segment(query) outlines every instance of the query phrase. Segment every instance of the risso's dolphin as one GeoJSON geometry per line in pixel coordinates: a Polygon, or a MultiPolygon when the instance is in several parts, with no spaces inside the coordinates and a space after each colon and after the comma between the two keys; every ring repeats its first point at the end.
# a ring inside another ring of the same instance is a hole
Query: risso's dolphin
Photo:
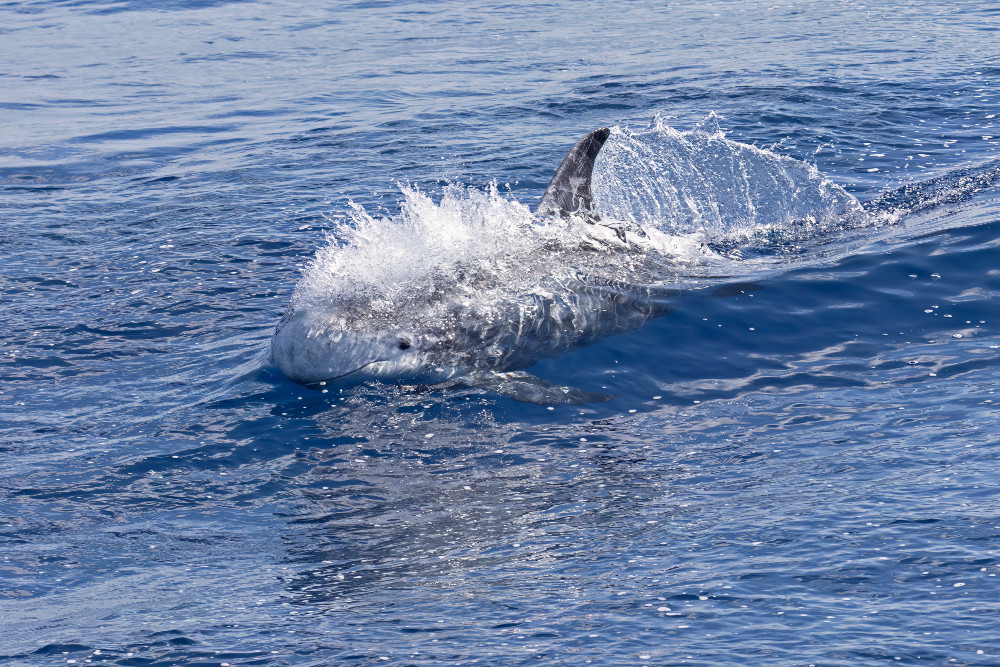
{"type": "MultiPolygon", "coordinates": [[[[830,244],[807,242],[823,234],[878,224],[908,202],[932,200],[928,188],[893,192],[865,205],[806,163],[725,138],[711,115],[703,126],[683,133],[661,123],[641,133],[603,127],[584,136],[561,162],[535,211],[500,193],[449,186],[438,203],[416,189],[406,188],[399,215],[377,218],[356,206],[352,225],[341,228],[307,268],[271,341],[271,359],[288,379],[301,383],[384,381],[428,385],[454,379],[526,401],[541,403],[575,403],[607,399],[607,395],[553,385],[523,371],[537,362],[642,326],[648,319],[668,313],[679,292],[784,269],[795,263],[828,256],[830,244]]],[[[988,180],[1000,178],[995,168],[988,180]]]]}
{"type": "MultiPolygon", "coordinates": [[[[477,220],[448,229],[425,229],[425,233],[482,234],[481,239],[461,239],[459,252],[441,252],[440,263],[416,261],[424,275],[398,275],[396,284],[365,283],[333,275],[349,261],[324,272],[329,255],[357,253],[358,247],[330,247],[317,258],[277,326],[271,344],[271,359],[288,379],[305,384],[334,381],[361,382],[375,380],[427,384],[458,377],[524,401],[543,403],[573,403],[606,400],[608,395],[557,386],[525,373],[514,373],[544,359],[641,326],[648,318],[665,313],[668,306],[647,287],[638,289],[620,278],[628,274],[620,257],[609,258],[614,271],[589,272],[595,254],[619,255],[627,249],[627,231],[621,226],[602,226],[592,210],[591,180],[596,157],[610,135],[610,128],[600,128],[584,136],[561,162],[532,217],[516,203],[498,197],[495,191],[458,199],[464,209],[475,209],[477,204],[497,208],[498,220],[477,220]],[[498,228],[489,228],[492,221],[513,238],[496,238],[498,228]],[[484,253],[477,240],[495,246],[484,253]]],[[[413,258],[398,256],[399,245],[386,241],[384,255],[378,256],[379,241],[365,240],[363,254],[382,262],[413,262],[413,258]]],[[[377,229],[412,236],[413,219],[422,215],[411,211],[411,218],[397,230],[377,229]]],[[[411,203],[422,204],[421,194],[409,192],[411,203]]],[[[433,210],[424,217],[450,213],[433,210]]]]}

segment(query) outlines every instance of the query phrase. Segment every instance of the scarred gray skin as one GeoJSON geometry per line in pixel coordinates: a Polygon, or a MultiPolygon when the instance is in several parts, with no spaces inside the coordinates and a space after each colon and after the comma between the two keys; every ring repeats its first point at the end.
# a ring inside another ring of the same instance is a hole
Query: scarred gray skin
{"type": "Polygon", "coordinates": [[[302,383],[336,380],[359,382],[374,380],[406,380],[422,383],[439,382],[476,371],[505,372],[527,368],[538,361],[644,325],[645,321],[668,312],[667,300],[674,295],[666,290],[656,293],[649,287],[618,283],[597,284],[580,277],[573,286],[561,283],[559,292],[548,290],[520,295],[509,301],[487,305],[449,304],[443,317],[419,331],[389,328],[349,330],[331,323],[337,319],[316,310],[295,311],[281,320],[272,341],[272,359],[289,379],[302,383]]]}

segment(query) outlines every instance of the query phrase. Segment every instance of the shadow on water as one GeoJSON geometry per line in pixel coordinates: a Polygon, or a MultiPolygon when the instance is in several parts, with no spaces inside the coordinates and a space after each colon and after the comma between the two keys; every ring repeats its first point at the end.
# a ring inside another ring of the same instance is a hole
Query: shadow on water
{"type": "Polygon", "coordinates": [[[287,559],[301,567],[289,588],[302,603],[351,603],[364,596],[367,605],[417,588],[444,586],[458,577],[481,576],[491,568],[522,560],[527,567],[542,561],[557,562],[574,554],[572,534],[629,518],[645,497],[642,483],[631,471],[643,456],[608,445],[584,445],[561,436],[512,439],[503,449],[485,450],[481,447],[445,446],[431,449],[421,443],[399,443],[403,451],[375,443],[309,452],[317,464],[309,473],[314,485],[306,492],[306,511],[289,518],[291,526],[305,526],[307,532],[289,531],[287,559]],[[599,498],[581,499],[582,492],[597,480],[609,490],[599,498]]]}

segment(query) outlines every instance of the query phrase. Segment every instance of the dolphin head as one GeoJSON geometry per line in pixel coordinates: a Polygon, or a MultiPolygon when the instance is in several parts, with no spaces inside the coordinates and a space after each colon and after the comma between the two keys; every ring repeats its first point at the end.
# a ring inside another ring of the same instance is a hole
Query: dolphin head
{"type": "Polygon", "coordinates": [[[422,382],[438,382],[458,374],[458,369],[442,366],[439,355],[434,353],[435,342],[425,335],[419,335],[413,332],[363,328],[348,328],[335,318],[305,310],[296,309],[286,314],[278,325],[271,343],[271,359],[288,379],[304,384],[326,381],[343,381],[347,383],[358,383],[373,380],[410,380],[422,382]]]}

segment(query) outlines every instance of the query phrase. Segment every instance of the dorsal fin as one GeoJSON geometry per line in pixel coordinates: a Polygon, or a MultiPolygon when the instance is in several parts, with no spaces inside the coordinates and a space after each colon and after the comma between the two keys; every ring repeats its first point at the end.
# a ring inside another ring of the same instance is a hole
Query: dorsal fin
{"type": "Polygon", "coordinates": [[[579,211],[591,212],[591,180],[595,159],[611,133],[610,128],[604,127],[591,132],[581,139],[568,153],[553,176],[536,210],[539,215],[568,215],[579,211]]]}

